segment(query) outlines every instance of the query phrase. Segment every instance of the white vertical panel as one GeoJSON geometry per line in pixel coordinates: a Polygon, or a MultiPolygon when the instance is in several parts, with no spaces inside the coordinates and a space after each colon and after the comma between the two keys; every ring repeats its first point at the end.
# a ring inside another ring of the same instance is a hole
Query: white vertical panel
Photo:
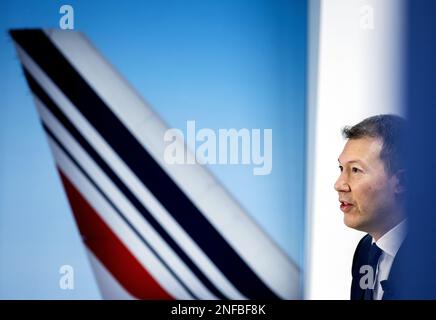
{"type": "Polygon", "coordinates": [[[308,247],[306,265],[306,283],[305,298],[310,299],[349,299],[351,280],[351,267],[354,250],[363,233],[347,228],[343,223],[343,215],[339,208],[338,197],[333,187],[339,173],[337,159],[345,143],[340,130],[346,125],[353,125],[367,117],[382,113],[402,113],[399,108],[401,69],[400,41],[401,37],[401,0],[316,0],[311,3],[313,9],[319,4],[319,16],[312,14],[310,24],[313,30],[319,24],[319,33],[310,32],[310,66],[309,81],[308,158],[308,217],[307,221],[308,247]],[[374,29],[361,28],[361,19],[372,7],[374,15],[374,29]]]}

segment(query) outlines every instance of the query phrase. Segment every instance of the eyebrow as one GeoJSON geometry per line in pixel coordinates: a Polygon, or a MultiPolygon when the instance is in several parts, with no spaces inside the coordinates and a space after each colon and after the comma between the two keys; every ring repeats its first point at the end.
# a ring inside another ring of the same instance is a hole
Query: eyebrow
{"type": "MultiPolygon", "coordinates": [[[[347,164],[353,163],[357,163],[361,165],[364,165],[362,161],[358,160],[350,160],[352,161],[347,161],[346,164],[349,163],[347,164]]],[[[342,164],[339,159],[338,160],[339,164],[342,164]]]]}

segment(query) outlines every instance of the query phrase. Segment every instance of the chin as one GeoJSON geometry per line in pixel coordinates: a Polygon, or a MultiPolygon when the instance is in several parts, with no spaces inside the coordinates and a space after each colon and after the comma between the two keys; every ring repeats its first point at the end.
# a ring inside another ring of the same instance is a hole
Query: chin
{"type": "Polygon", "coordinates": [[[353,216],[348,214],[344,214],[344,218],[343,220],[345,225],[350,228],[355,229],[359,231],[365,231],[363,230],[362,229],[362,222],[357,219],[353,216]]]}

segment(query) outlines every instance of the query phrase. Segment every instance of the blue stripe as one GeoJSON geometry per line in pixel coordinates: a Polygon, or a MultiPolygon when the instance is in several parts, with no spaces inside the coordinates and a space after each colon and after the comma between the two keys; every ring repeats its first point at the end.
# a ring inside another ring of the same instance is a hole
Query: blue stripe
{"type": "MultiPolygon", "coordinates": [[[[225,297],[209,280],[161,226],[144,206],[139,201],[130,190],[119,178],[68,119],[51,99],[43,90],[27,70],[24,69],[25,76],[32,91],[44,104],[71,135],[76,141],[94,161],[107,176],[118,188],[131,203],[141,214],[153,228],[191,270],[205,286],[219,298],[225,299],[225,297]]],[[[69,156],[78,167],[97,188],[97,186],[74,159],[69,156]]],[[[135,233],[139,235],[138,231],[131,226],[135,233]]],[[[62,146],[61,148],[65,151],[68,156],[69,154],[62,146]]],[[[53,136],[56,142],[58,140],[53,136]]]]}
{"type": "Polygon", "coordinates": [[[52,43],[42,30],[21,30],[10,32],[14,39],[34,60],[63,92],[130,168],[180,225],[193,239],[221,271],[235,286],[246,297],[254,299],[274,299],[278,298],[240,257],[197,208],[120,121],[52,43]]]}
{"type": "Polygon", "coordinates": [[[107,202],[118,215],[130,228],[135,234],[166,268],[171,274],[181,285],[193,298],[198,299],[198,298],[185,284],[177,275],[158,253],[139,232],[130,222],[121,211],[103,191],[79,163],[64,146],[47,126],[43,121],[43,127],[47,134],[74,164],[77,168],[85,177],[88,181],[107,202]]]}

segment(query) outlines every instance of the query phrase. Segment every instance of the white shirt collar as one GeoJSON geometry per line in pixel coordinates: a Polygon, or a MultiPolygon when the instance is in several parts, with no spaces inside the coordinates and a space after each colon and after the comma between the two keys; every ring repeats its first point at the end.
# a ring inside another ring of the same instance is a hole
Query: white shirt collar
{"type": "Polygon", "coordinates": [[[387,254],[395,258],[395,256],[401,246],[404,239],[406,235],[406,219],[402,221],[386,233],[380,238],[376,241],[372,240],[372,243],[376,243],[377,246],[387,254]]]}

